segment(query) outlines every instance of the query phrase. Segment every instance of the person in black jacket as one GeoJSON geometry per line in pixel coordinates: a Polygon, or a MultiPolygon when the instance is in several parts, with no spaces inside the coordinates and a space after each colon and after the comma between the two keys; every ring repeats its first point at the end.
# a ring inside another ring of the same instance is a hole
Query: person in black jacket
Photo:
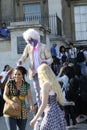
{"type": "Polygon", "coordinates": [[[80,66],[82,75],[84,75],[85,77],[86,73],[86,58],[84,53],[84,49],[83,46],[80,46],[79,51],[77,54],[77,64],[80,66]]]}

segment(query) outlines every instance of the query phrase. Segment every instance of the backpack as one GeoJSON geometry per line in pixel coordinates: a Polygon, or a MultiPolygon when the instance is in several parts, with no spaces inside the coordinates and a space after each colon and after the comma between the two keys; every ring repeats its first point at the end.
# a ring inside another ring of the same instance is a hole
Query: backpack
{"type": "Polygon", "coordinates": [[[85,57],[83,51],[81,51],[77,53],[77,62],[80,62],[78,63],[83,62],[85,61],[85,57]]]}
{"type": "Polygon", "coordinates": [[[69,81],[69,86],[66,88],[65,93],[65,98],[69,101],[74,101],[78,100],[78,97],[80,93],[79,84],[79,79],[75,77],[73,79],[72,77],[69,81]]]}
{"type": "Polygon", "coordinates": [[[87,77],[85,76],[81,76],[78,78],[75,77],[71,79],[70,78],[69,85],[66,89],[65,92],[65,98],[69,101],[75,101],[79,99],[79,97],[82,101],[87,103],[87,77]]]}

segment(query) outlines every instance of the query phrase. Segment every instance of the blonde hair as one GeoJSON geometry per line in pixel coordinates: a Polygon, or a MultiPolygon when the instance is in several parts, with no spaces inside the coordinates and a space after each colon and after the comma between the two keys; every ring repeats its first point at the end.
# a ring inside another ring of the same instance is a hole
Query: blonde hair
{"type": "Polygon", "coordinates": [[[63,99],[61,87],[54,73],[50,67],[46,64],[41,64],[38,68],[37,72],[38,71],[39,80],[43,79],[45,83],[46,82],[49,82],[50,85],[52,90],[57,94],[57,100],[61,106],[62,105],[64,104],[63,99]]]}

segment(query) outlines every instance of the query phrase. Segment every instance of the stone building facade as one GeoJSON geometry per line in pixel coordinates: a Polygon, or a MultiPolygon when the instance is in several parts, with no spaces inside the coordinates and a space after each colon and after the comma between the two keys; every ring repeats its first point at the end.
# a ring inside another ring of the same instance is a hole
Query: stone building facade
{"type": "MultiPolygon", "coordinates": [[[[62,0],[54,0],[56,1],[50,0],[10,0],[0,0],[0,26],[1,24],[1,23],[5,22],[10,31],[10,39],[0,39],[0,60],[1,64],[0,66],[0,70],[1,72],[4,66],[4,65],[9,64],[13,67],[16,66],[16,63],[19,58],[21,55],[26,44],[23,39],[22,37],[22,33],[27,29],[29,28],[33,28],[37,29],[40,33],[41,39],[41,43],[47,44],[50,46],[55,40],[58,44],[58,48],[61,44],[64,44],[63,38],[62,17],[62,0]]],[[[27,67],[29,63],[28,60],[24,65],[27,67]]]]}
{"type": "Polygon", "coordinates": [[[62,6],[63,10],[62,10],[63,26],[64,36],[66,41],[74,41],[72,42],[76,45],[74,46],[78,46],[82,45],[87,48],[87,0],[62,0],[62,6]]]}

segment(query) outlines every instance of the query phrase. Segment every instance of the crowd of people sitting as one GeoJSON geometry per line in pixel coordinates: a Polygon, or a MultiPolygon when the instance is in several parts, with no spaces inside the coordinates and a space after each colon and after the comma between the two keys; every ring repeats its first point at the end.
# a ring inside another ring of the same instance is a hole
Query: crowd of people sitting
{"type": "Polygon", "coordinates": [[[76,128],[76,124],[81,122],[87,119],[87,85],[87,74],[86,70],[87,56],[87,51],[85,50],[84,50],[83,46],[80,46],[79,49],[73,46],[73,43],[70,43],[70,47],[67,52],[64,46],[61,46],[59,52],[58,54],[56,50],[56,45],[55,47],[53,43],[53,45],[57,55],[55,57],[55,52],[53,56],[53,52],[51,47],[52,54],[54,61],[51,65],[51,67],[55,74],[61,86],[64,100],[64,104],[65,116],[68,128],[76,128]],[[72,119],[72,124],[70,123],[71,121],[72,119]],[[56,59],[56,63],[55,61],[56,59]]]}
{"type": "Polygon", "coordinates": [[[53,58],[53,62],[54,61],[51,66],[56,75],[58,75],[58,74],[60,67],[64,65],[65,64],[71,63],[76,64],[78,64],[79,65],[81,69],[81,73],[84,75],[86,75],[86,71],[87,57],[87,50],[84,49],[83,46],[80,46],[78,49],[72,45],[74,44],[70,42],[69,47],[67,50],[63,45],[59,47],[61,48],[59,50],[57,53],[56,49],[57,43],[53,43],[53,44],[50,50],[53,58]]]}

